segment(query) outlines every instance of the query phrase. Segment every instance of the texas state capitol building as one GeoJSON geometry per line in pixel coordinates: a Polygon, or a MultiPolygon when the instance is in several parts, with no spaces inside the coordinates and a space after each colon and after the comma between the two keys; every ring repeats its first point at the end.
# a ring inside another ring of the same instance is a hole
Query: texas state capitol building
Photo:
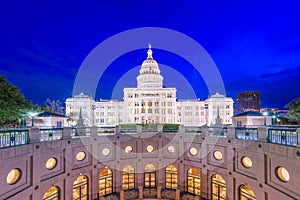
{"type": "Polygon", "coordinates": [[[181,124],[187,126],[194,126],[211,125],[216,124],[216,119],[219,114],[222,124],[227,125],[232,124],[233,108],[233,99],[217,93],[204,101],[196,100],[181,100],[177,101],[176,94],[176,88],[163,88],[163,78],[157,62],[153,58],[150,44],[149,46],[147,59],[144,61],[137,77],[137,88],[124,88],[124,101],[110,100],[104,100],[96,101],[91,97],[82,93],[66,100],[66,115],[71,117],[73,121],[71,125],[75,125],[81,110],[85,125],[89,126],[92,125],[100,126],[124,124],[181,124]]]}

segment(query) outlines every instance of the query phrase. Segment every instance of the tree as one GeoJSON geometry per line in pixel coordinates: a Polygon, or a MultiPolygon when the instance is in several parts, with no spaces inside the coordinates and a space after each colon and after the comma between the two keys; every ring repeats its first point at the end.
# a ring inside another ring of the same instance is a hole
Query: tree
{"type": "Polygon", "coordinates": [[[0,127],[8,127],[17,124],[18,120],[24,118],[24,116],[30,110],[34,109],[34,107],[31,102],[32,101],[25,100],[24,96],[17,87],[12,84],[8,82],[4,76],[0,76],[0,127]]]}
{"type": "Polygon", "coordinates": [[[290,109],[290,112],[287,117],[291,119],[293,119],[297,121],[299,126],[300,124],[300,98],[293,100],[286,105],[287,106],[285,107],[290,109]]]}

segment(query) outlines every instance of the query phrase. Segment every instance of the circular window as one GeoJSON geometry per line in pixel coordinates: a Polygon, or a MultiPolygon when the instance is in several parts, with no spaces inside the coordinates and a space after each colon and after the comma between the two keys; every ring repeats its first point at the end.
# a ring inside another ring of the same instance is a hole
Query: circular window
{"type": "Polygon", "coordinates": [[[249,157],[245,156],[246,157],[243,157],[241,161],[243,166],[247,168],[251,168],[252,166],[252,161],[249,157]]]}
{"type": "Polygon", "coordinates": [[[85,159],[86,155],[86,153],[82,151],[80,152],[78,152],[76,156],[76,160],[81,161],[85,159]]]}
{"type": "Polygon", "coordinates": [[[11,185],[17,182],[21,177],[21,170],[16,168],[13,169],[8,173],[7,178],[7,184],[11,185]]]}
{"type": "Polygon", "coordinates": [[[154,148],[152,145],[148,145],[146,149],[148,153],[149,152],[153,152],[154,148]]]}
{"type": "Polygon", "coordinates": [[[104,148],[102,152],[102,153],[104,156],[108,156],[110,153],[110,149],[108,148],[104,148]]]}
{"type": "Polygon", "coordinates": [[[53,157],[49,159],[46,161],[46,168],[48,169],[52,169],[56,167],[57,162],[56,158],[53,157]]]}
{"type": "Polygon", "coordinates": [[[133,150],[132,146],[126,146],[125,149],[126,154],[127,153],[131,153],[133,150]]]}
{"type": "Polygon", "coordinates": [[[220,152],[222,151],[216,150],[218,151],[214,151],[213,155],[216,160],[222,160],[223,156],[224,155],[220,152]]]}
{"type": "Polygon", "coordinates": [[[167,151],[170,153],[174,153],[175,151],[175,150],[174,146],[168,146],[167,151]]]}
{"type": "Polygon", "coordinates": [[[290,180],[290,176],[288,170],[287,172],[286,168],[282,167],[278,167],[276,171],[277,176],[280,180],[284,182],[288,182],[290,180]]]}
{"type": "Polygon", "coordinates": [[[193,147],[189,149],[190,154],[194,156],[196,155],[198,151],[197,150],[197,149],[193,147]]]}

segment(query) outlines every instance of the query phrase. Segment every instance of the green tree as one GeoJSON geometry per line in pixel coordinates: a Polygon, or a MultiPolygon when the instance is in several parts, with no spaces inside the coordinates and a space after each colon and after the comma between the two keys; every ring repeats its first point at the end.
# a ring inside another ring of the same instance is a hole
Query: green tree
{"type": "Polygon", "coordinates": [[[290,109],[290,112],[287,117],[291,119],[293,119],[297,121],[299,126],[300,124],[300,98],[293,100],[286,105],[287,106],[285,107],[290,109]]]}
{"type": "Polygon", "coordinates": [[[8,127],[17,124],[18,120],[26,117],[26,113],[30,110],[34,109],[34,107],[31,102],[32,101],[25,100],[24,96],[17,87],[12,84],[8,82],[4,76],[0,76],[0,127],[8,127]]]}

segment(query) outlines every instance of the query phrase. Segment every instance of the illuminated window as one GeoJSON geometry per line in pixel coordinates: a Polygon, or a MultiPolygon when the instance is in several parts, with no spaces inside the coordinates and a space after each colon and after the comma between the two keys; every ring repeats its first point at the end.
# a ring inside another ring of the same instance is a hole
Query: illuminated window
{"type": "Polygon", "coordinates": [[[125,149],[126,154],[127,153],[131,153],[133,150],[132,146],[126,146],[125,149]]]}
{"type": "Polygon", "coordinates": [[[52,169],[56,167],[57,162],[56,158],[53,157],[49,159],[45,162],[47,163],[45,164],[47,169],[52,169]]]}
{"type": "Polygon", "coordinates": [[[102,150],[102,154],[105,156],[108,156],[110,153],[110,149],[109,148],[105,148],[102,150]]]}
{"type": "Polygon", "coordinates": [[[146,148],[147,152],[153,152],[154,148],[152,145],[148,145],[146,148]]]}
{"type": "Polygon", "coordinates": [[[109,194],[111,194],[113,191],[113,180],[112,171],[110,169],[106,168],[100,172],[99,181],[99,196],[103,196],[109,194]]]}
{"type": "Polygon", "coordinates": [[[288,182],[290,178],[289,172],[285,169],[287,168],[282,167],[278,167],[276,171],[277,176],[280,180],[284,182],[288,182]]]}
{"type": "Polygon", "coordinates": [[[193,147],[189,149],[190,154],[194,156],[198,153],[197,149],[193,147]]]}
{"type": "Polygon", "coordinates": [[[200,173],[195,168],[191,168],[188,170],[187,179],[188,179],[187,184],[188,192],[196,195],[200,195],[201,184],[200,177],[200,173]]]}
{"type": "Polygon", "coordinates": [[[251,168],[252,166],[252,161],[249,157],[245,156],[246,157],[243,157],[241,161],[242,161],[242,165],[247,168],[251,168]]]}
{"type": "Polygon", "coordinates": [[[7,178],[7,184],[11,185],[19,181],[21,177],[21,170],[16,168],[13,169],[8,173],[7,178]]]}
{"type": "Polygon", "coordinates": [[[44,193],[43,198],[42,200],[58,200],[60,199],[59,194],[59,188],[55,186],[51,187],[44,193]]]}
{"type": "Polygon", "coordinates": [[[240,200],[256,200],[256,199],[254,192],[250,189],[251,188],[245,185],[241,185],[239,189],[240,196],[240,200]]]}
{"type": "Polygon", "coordinates": [[[76,159],[79,161],[81,161],[85,159],[86,155],[86,153],[82,151],[80,152],[78,152],[76,156],[76,159]]]}
{"type": "Polygon", "coordinates": [[[135,175],[134,168],[132,166],[128,165],[123,169],[122,178],[122,186],[123,190],[125,190],[134,189],[135,187],[135,175]]]}
{"type": "Polygon", "coordinates": [[[152,188],[156,187],[156,174],[154,165],[150,164],[149,164],[145,166],[144,179],[145,188],[152,188]]]}
{"type": "Polygon", "coordinates": [[[73,200],[79,200],[88,199],[88,178],[85,176],[80,176],[74,181],[73,186],[73,200]]]}
{"type": "Polygon", "coordinates": [[[174,153],[175,151],[175,150],[174,146],[168,146],[167,151],[170,153],[174,153]]]}
{"type": "Polygon", "coordinates": [[[213,153],[213,157],[217,160],[222,160],[223,156],[222,152],[217,150],[218,151],[214,151],[213,153]]]}
{"type": "Polygon", "coordinates": [[[165,185],[166,183],[166,188],[171,189],[177,189],[177,170],[175,166],[171,165],[170,165],[166,167],[165,172],[165,176],[166,180],[165,185]]]}
{"type": "Polygon", "coordinates": [[[219,175],[216,174],[212,176],[212,200],[226,200],[226,183],[224,179],[219,175]]]}

